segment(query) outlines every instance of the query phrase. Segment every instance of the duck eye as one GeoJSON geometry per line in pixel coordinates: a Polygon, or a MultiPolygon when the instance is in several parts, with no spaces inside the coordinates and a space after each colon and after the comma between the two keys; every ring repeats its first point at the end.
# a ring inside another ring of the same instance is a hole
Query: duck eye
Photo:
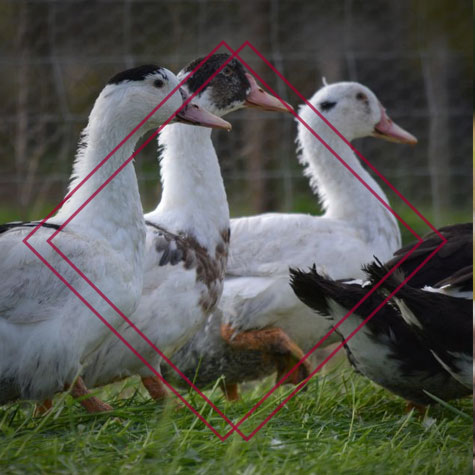
{"type": "Polygon", "coordinates": [[[325,102],[320,103],[320,109],[325,112],[330,110],[331,109],[336,105],[336,102],[327,101],[323,101],[325,102]]]}
{"type": "Polygon", "coordinates": [[[155,79],[153,83],[155,87],[159,88],[163,87],[164,83],[163,80],[159,79],[155,79]]]}
{"type": "Polygon", "coordinates": [[[356,95],[356,99],[359,100],[364,101],[368,99],[366,95],[364,93],[360,92],[359,91],[356,95]]]}
{"type": "Polygon", "coordinates": [[[229,66],[225,66],[227,67],[223,68],[222,73],[226,76],[230,76],[232,73],[232,71],[230,67],[229,66]]]}

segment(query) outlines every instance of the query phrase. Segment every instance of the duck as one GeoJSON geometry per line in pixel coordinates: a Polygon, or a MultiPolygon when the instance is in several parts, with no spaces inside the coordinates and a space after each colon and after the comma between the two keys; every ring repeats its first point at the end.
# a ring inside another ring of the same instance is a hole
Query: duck
{"type": "MultiPolygon", "coordinates": [[[[406,323],[417,336],[422,346],[427,347],[443,368],[457,381],[471,392],[473,387],[473,351],[472,347],[473,333],[473,264],[470,264],[432,286],[427,285],[422,288],[415,288],[409,285],[403,285],[391,299],[397,307],[399,313],[406,323]]],[[[396,289],[403,281],[404,275],[397,271],[381,283],[380,292],[387,296],[396,289]]],[[[368,272],[371,281],[378,282],[387,274],[388,268],[380,263],[374,263],[369,267],[368,272]]],[[[471,257],[466,261],[471,263],[471,257]]]]}
{"type": "MultiPolygon", "coordinates": [[[[468,226],[462,224],[441,228],[438,232],[447,239],[447,244],[401,288],[392,300],[397,303],[401,291],[417,294],[422,299],[429,299],[436,291],[445,301],[443,308],[450,307],[456,314],[463,308],[456,320],[463,320],[463,326],[457,326],[456,332],[462,330],[457,341],[458,349],[463,346],[463,352],[457,355],[465,366],[464,370],[451,362],[452,372],[434,349],[429,333],[410,323],[410,319],[404,317],[403,305],[388,304],[381,306],[387,295],[401,283],[405,275],[409,275],[442,241],[436,232],[432,232],[422,238],[422,243],[410,256],[406,255],[416,243],[410,244],[395,252],[394,257],[383,266],[376,261],[364,267],[365,279],[332,280],[314,266],[309,272],[291,268],[291,285],[298,298],[316,312],[316,318],[324,318],[330,323],[343,342],[349,362],[357,371],[384,388],[406,400],[408,410],[413,407],[422,412],[429,405],[436,401],[431,395],[446,401],[470,395],[472,389],[462,382],[454,372],[465,374],[467,367],[469,338],[461,339],[468,332],[466,298],[455,301],[453,296],[447,295],[447,286],[462,287],[466,290],[469,272],[465,264],[471,261],[472,247],[465,244],[472,239],[467,232],[468,226]],[[435,291],[424,285],[424,280],[432,282],[436,273],[440,279],[444,265],[458,277],[447,276],[442,282],[433,284],[435,291]],[[398,274],[388,277],[374,292],[370,292],[394,265],[398,265],[398,274]],[[366,299],[340,324],[339,321],[364,298],[366,299]],[[367,322],[366,320],[378,307],[381,307],[367,322]],[[463,252],[468,252],[463,260],[463,252]]],[[[444,352],[439,352],[445,356],[452,346],[447,341],[444,352]]]]}
{"type": "MultiPolygon", "coordinates": [[[[202,129],[204,133],[182,124],[173,124],[164,129],[159,135],[159,145],[162,150],[160,161],[160,172],[163,191],[157,207],[145,215],[146,231],[144,285],[139,304],[131,319],[140,330],[166,358],[170,357],[196,333],[216,306],[222,291],[230,239],[229,208],[218,159],[209,130],[202,129]]],[[[182,88],[189,94],[199,93],[193,98],[199,106],[220,117],[242,108],[249,107],[270,111],[288,112],[292,107],[265,92],[237,59],[232,58],[227,54],[214,54],[188,79],[182,88]],[[199,92],[206,80],[216,72],[215,77],[199,92]]],[[[137,374],[153,399],[161,400],[167,396],[167,391],[161,380],[114,336],[110,336],[97,351],[82,376],[89,386],[100,386],[137,374]]],[[[159,372],[162,358],[145,340],[125,325],[121,331],[126,340],[159,372]]],[[[182,80],[202,62],[204,58],[197,58],[177,74],[182,80]]]]}
{"type": "MultiPolygon", "coordinates": [[[[238,396],[237,383],[268,375],[277,370],[278,379],[289,372],[295,365],[330,329],[328,322],[315,318],[314,313],[295,296],[288,282],[289,266],[304,266],[318,260],[332,278],[363,277],[362,265],[371,262],[374,254],[387,261],[401,245],[400,232],[395,218],[387,208],[388,200],[380,186],[363,167],[350,142],[358,138],[373,137],[414,145],[417,139],[392,121],[376,95],[364,85],[354,82],[339,82],[321,87],[298,112],[305,123],[298,121],[298,158],[314,192],[320,199],[325,212],[322,216],[293,213],[271,213],[231,219],[231,242],[223,292],[217,311],[195,337],[175,355],[172,361],[187,374],[195,374],[195,381],[210,385],[223,374],[227,391],[235,400],[238,396]],[[379,200],[343,165],[349,166],[378,196],[379,200]],[[204,361],[211,364],[217,371],[204,370],[204,361]],[[262,364],[260,369],[256,363],[257,354],[262,364]],[[334,154],[342,158],[342,165],[334,154]],[[251,364],[240,364],[249,359],[251,364]],[[249,350],[249,358],[243,354],[249,350]]],[[[294,384],[309,371],[308,361],[289,377],[294,384]]]]}
{"type": "Polygon", "coordinates": [[[146,230],[134,166],[130,158],[140,136],[171,119],[189,123],[206,122],[211,126],[223,127],[223,120],[189,104],[183,108],[185,94],[180,92],[178,78],[165,68],[150,64],[119,72],[109,80],[95,101],[77,151],[67,194],[56,214],[47,220],[9,223],[0,226],[1,272],[3,277],[0,283],[0,405],[19,400],[48,401],[54,394],[69,388],[73,397],[82,397],[81,404],[90,412],[110,410],[110,406],[93,397],[83,398],[90,393],[81,376],[77,377],[90,356],[111,332],[108,326],[116,329],[123,320],[119,313],[131,315],[138,304],[142,287],[146,230]],[[117,311],[98,295],[93,286],[112,301],[117,311]],[[105,187],[104,182],[120,167],[124,167],[105,187]],[[94,286],[88,284],[72,266],[77,267],[94,286]],[[62,256],[70,260],[71,266],[62,256]]]}

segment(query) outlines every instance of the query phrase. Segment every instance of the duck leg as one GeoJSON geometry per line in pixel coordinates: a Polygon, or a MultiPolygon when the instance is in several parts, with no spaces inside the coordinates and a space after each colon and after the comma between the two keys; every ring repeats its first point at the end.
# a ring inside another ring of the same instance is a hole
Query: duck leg
{"type": "Polygon", "coordinates": [[[36,404],[34,412],[34,417],[37,417],[43,415],[49,411],[52,407],[52,401],[51,399],[47,399],[42,402],[43,403],[36,404]]]}
{"type": "MultiPolygon", "coordinates": [[[[224,323],[221,327],[221,336],[230,346],[237,350],[246,350],[259,351],[263,353],[265,357],[274,362],[277,370],[277,382],[281,379],[305,356],[303,352],[287,335],[281,328],[267,328],[260,330],[248,331],[236,334],[230,325],[224,323]]],[[[309,361],[304,361],[295,372],[290,375],[287,382],[297,385],[309,375],[311,370],[309,361]]]]}
{"type": "Polygon", "coordinates": [[[164,384],[158,377],[154,376],[149,377],[142,377],[141,379],[142,383],[147,390],[153,400],[157,401],[163,401],[170,396],[164,384]]]}
{"type": "Polygon", "coordinates": [[[220,387],[224,395],[226,400],[231,401],[236,401],[240,399],[238,384],[236,383],[226,383],[222,381],[220,383],[220,387]]]}
{"type": "Polygon", "coordinates": [[[72,397],[76,399],[80,399],[78,402],[85,408],[87,412],[91,413],[104,412],[114,410],[111,406],[105,403],[98,398],[94,396],[92,396],[81,377],[78,377],[74,384],[72,385],[71,389],[71,393],[72,397]]]}
{"type": "Polygon", "coordinates": [[[149,377],[142,377],[141,380],[145,388],[146,388],[152,399],[158,402],[162,402],[171,401],[174,405],[176,410],[180,410],[186,407],[179,399],[171,397],[169,392],[161,379],[155,376],[151,376],[149,377]]]}

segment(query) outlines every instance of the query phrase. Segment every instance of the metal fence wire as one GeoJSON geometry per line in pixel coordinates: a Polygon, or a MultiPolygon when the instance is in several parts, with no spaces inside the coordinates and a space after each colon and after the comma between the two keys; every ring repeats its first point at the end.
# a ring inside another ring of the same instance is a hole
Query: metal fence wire
{"type": "MultiPolygon", "coordinates": [[[[294,0],[195,0],[94,0],[0,0],[0,128],[1,206],[11,208],[17,217],[39,217],[53,207],[64,195],[80,132],[95,99],[108,78],[120,70],[152,61],[177,72],[188,62],[211,51],[222,39],[235,49],[249,39],[304,96],[309,97],[322,85],[322,75],[330,82],[355,79],[375,91],[393,119],[419,138],[419,144],[413,148],[370,139],[358,140],[355,145],[412,203],[432,218],[435,225],[471,217],[472,153],[472,3],[468,0],[294,0]]],[[[296,160],[295,146],[296,124],[285,115],[240,111],[229,117],[234,126],[231,134],[215,133],[215,144],[220,158],[232,216],[268,211],[318,211],[318,205],[296,160]]],[[[136,163],[145,209],[151,209],[160,197],[156,143],[152,141],[140,154],[136,163]]],[[[248,49],[241,56],[285,99],[295,106],[301,101],[248,49]]],[[[396,208],[400,205],[391,193],[387,193],[396,208]]]]}

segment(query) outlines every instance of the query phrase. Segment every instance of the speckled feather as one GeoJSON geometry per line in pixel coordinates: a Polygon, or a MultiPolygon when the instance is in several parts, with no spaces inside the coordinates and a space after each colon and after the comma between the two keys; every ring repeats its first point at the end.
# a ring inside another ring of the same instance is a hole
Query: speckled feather
{"type": "MultiPolygon", "coordinates": [[[[146,264],[142,297],[137,310],[131,318],[137,326],[166,356],[170,356],[181,348],[205,323],[206,318],[214,308],[221,294],[229,243],[229,209],[217,157],[211,139],[211,131],[179,124],[165,127],[158,141],[163,147],[160,164],[163,189],[161,200],[156,209],[147,214],[146,264]]],[[[225,70],[219,73],[195,99],[196,103],[220,116],[242,107],[249,88],[249,83],[240,64],[234,60],[225,70]]],[[[126,348],[111,337],[93,356],[84,374],[85,380],[89,385],[101,385],[131,374],[150,376],[150,371],[126,348]]],[[[186,83],[187,92],[193,92],[227,59],[228,55],[215,55],[186,83]]],[[[161,360],[156,352],[128,326],[124,325],[123,336],[157,369],[161,360]]],[[[180,78],[193,69],[200,60],[196,60],[179,73],[180,78]]]]}

